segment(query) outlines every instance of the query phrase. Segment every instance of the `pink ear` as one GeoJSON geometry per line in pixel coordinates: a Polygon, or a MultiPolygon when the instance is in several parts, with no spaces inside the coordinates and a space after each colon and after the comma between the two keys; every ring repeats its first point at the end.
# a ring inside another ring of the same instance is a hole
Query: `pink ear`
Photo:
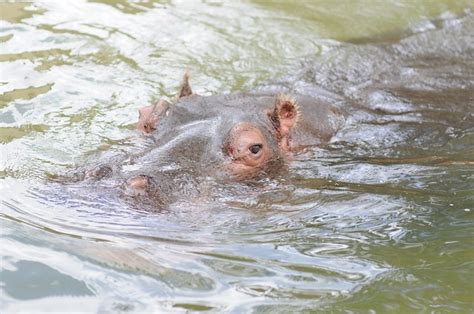
{"type": "Polygon", "coordinates": [[[183,76],[183,77],[180,89],[178,95],[178,99],[183,97],[192,95],[193,93],[191,88],[189,84],[189,75],[187,71],[186,71],[183,76]]]}
{"type": "Polygon", "coordinates": [[[290,131],[296,124],[299,118],[299,113],[298,106],[295,100],[289,96],[284,94],[279,94],[276,99],[275,104],[273,111],[268,114],[274,127],[277,132],[277,136],[279,140],[288,135],[290,131]]]}
{"type": "Polygon", "coordinates": [[[160,117],[169,107],[169,103],[164,100],[160,100],[159,102],[153,105],[147,106],[139,109],[139,120],[137,126],[137,128],[143,132],[143,133],[148,134],[155,130],[156,123],[157,123],[160,117]]]}

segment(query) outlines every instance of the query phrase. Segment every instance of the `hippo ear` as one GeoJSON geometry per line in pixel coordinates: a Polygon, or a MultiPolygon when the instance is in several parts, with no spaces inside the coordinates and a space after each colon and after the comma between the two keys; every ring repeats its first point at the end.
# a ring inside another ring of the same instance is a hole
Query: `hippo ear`
{"type": "Polygon", "coordinates": [[[299,110],[295,100],[289,96],[284,94],[279,94],[276,99],[275,105],[273,111],[268,113],[270,119],[277,132],[277,136],[279,140],[280,140],[288,135],[290,131],[296,124],[299,118],[299,110]]]}
{"type": "Polygon", "coordinates": [[[139,109],[139,120],[137,126],[137,128],[145,134],[150,134],[155,129],[156,125],[163,113],[167,111],[170,105],[166,100],[160,100],[159,102],[153,105],[147,106],[139,109]]]}
{"type": "Polygon", "coordinates": [[[189,84],[189,75],[187,71],[186,71],[183,76],[183,77],[180,89],[178,95],[178,99],[183,97],[192,95],[193,93],[191,88],[189,84]]]}

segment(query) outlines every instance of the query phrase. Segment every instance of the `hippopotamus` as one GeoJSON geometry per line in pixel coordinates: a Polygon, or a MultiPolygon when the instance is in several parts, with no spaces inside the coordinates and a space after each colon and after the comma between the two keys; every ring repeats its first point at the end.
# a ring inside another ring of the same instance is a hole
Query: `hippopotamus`
{"type": "Polygon", "coordinates": [[[235,93],[222,95],[202,96],[194,93],[189,83],[189,76],[186,72],[176,98],[172,103],[162,99],[155,104],[140,109],[137,129],[145,136],[152,138],[153,144],[143,153],[136,157],[135,164],[141,165],[140,173],[127,178],[124,184],[126,193],[130,195],[160,195],[160,180],[164,179],[162,167],[170,162],[168,157],[172,157],[171,164],[192,182],[201,177],[209,177],[225,180],[249,180],[275,173],[282,169],[292,155],[312,146],[327,142],[343,126],[346,114],[343,109],[318,98],[296,94],[272,93],[235,93]],[[193,178],[188,178],[192,172],[193,178]]]}
{"type": "Polygon", "coordinates": [[[99,182],[106,186],[118,187],[124,197],[143,202],[151,201],[153,206],[163,207],[178,199],[205,197],[219,183],[249,182],[283,174],[293,157],[313,147],[324,145],[336,137],[345,141],[363,144],[373,142],[388,146],[411,141],[418,143],[429,135],[437,136],[437,131],[427,132],[421,138],[419,130],[412,127],[412,122],[439,121],[456,118],[455,111],[464,116],[459,123],[460,127],[469,128],[471,123],[472,97],[473,50],[472,31],[474,24],[471,16],[467,15],[461,23],[452,23],[435,30],[402,38],[396,43],[388,42],[343,46],[310,62],[300,71],[262,89],[218,95],[198,95],[190,86],[188,73],[184,74],[180,87],[174,100],[162,100],[138,110],[137,136],[142,138],[144,145],[131,154],[113,155],[92,166],[86,166],[75,173],[75,179],[99,182]],[[449,115],[441,114],[448,105],[452,108],[449,115]]]}
{"type": "Polygon", "coordinates": [[[100,181],[104,184],[118,185],[124,196],[152,203],[156,206],[164,206],[183,196],[197,197],[206,193],[205,182],[212,180],[224,183],[235,182],[244,182],[274,175],[285,171],[287,163],[292,157],[310,147],[328,142],[344,124],[347,113],[341,108],[325,99],[292,93],[266,92],[240,92],[221,95],[202,96],[193,92],[189,82],[189,74],[185,72],[179,91],[172,101],[160,100],[154,104],[139,109],[137,128],[137,136],[144,137],[145,147],[138,152],[127,156],[115,156],[105,158],[95,165],[88,165],[74,173],[77,180],[100,181]]]}

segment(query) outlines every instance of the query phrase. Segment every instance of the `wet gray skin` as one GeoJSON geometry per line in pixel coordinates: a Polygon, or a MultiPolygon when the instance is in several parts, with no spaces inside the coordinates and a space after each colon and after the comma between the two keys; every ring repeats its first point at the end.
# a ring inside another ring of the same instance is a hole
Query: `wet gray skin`
{"type": "Polygon", "coordinates": [[[418,34],[410,34],[396,41],[339,47],[317,59],[307,60],[303,68],[278,81],[270,81],[255,92],[208,96],[193,95],[185,79],[177,100],[157,110],[145,129],[142,116],[138,128],[145,131],[147,144],[136,153],[124,156],[118,155],[105,158],[95,165],[86,166],[76,173],[76,177],[93,185],[100,181],[101,185],[118,190],[120,194],[141,204],[148,202],[155,207],[164,207],[170,203],[183,198],[209,198],[218,190],[217,186],[238,181],[251,182],[267,177],[286,175],[286,168],[292,157],[307,148],[323,145],[331,140],[336,143],[350,143],[358,155],[357,149],[367,144],[382,147],[389,151],[399,150],[403,156],[403,145],[409,143],[422,146],[436,138],[437,143],[450,138],[447,130],[445,135],[438,132],[440,122],[450,126],[454,120],[462,131],[474,125],[472,113],[474,72],[473,60],[474,48],[472,15],[468,15],[461,20],[433,22],[437,29],[418,34]],[[265,140],[264,146],[268,149],[268,159],[260,165],[236,172],[231,169],[236,162],[228,148],[233,128],[242,123],[250,124],[261,132],[265,140]],[[290,130],[284,144],[279,136],[278,124],[271,118],[280,94],[294,104],[298,121],[290,130]],[[422,131],[415,125],[423,121],[425,126],[422,131]],[[434,125],[428,121],[437,121],[434,125]]]}

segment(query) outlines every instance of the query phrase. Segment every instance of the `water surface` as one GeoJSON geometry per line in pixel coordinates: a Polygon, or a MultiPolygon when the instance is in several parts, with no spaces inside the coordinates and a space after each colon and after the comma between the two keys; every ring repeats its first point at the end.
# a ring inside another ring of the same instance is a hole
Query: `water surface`
{"type": "Polygon", "coordinates": [[[3,312],[42,312],[65,309],[89,312],[215,311],[242,312],[344,311],[413,312],[471,312],[474,305],[473,279],[474,129],[474,68],[472,57],[473,10],[471,1],[318,1],[296,6],[291,1],[273,5],[266,1],[225,2],[211,1],[42,1],[0,4],[0,173],[1,243],[0,302],[3,312]],[[239,182],[200,202],[184,200],[163,211],[150,212],[133,206],[102,191],[77,188],[64,193],[49,187],[47,177],[86,163],[102,153],[131,152],[141,148],[136,130],[137,109],[158,99],[174,97],[184,70],[190,70],[194,91],[204,95],[259,88],[286,88],[307,93],[326,93],[350,100],[357,109],[345,129],[330,143],[300,155],[290,162],[287,177],[266,179],[251,186],[239,182]],[[431,54],[417,50],[427,43],[439,48],[431,54]],[[404,66],[390,68],[390,61],[404,66]]]}

